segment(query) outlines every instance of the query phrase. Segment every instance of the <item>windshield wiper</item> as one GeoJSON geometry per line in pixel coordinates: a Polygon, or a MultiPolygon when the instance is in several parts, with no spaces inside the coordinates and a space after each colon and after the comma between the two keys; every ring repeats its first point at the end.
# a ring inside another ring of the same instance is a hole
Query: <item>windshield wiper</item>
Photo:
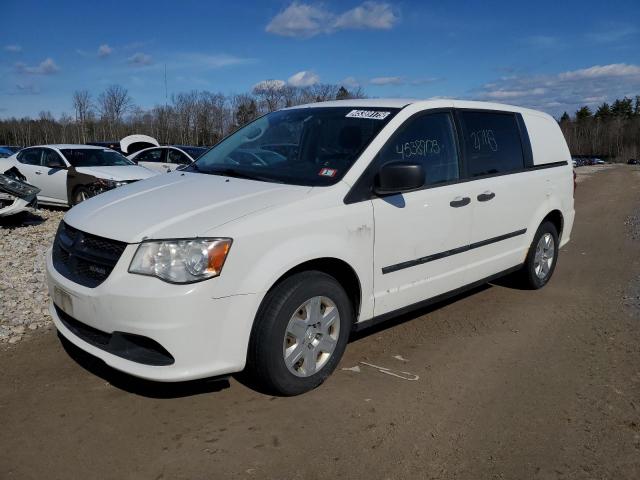
{"type": "Polygon", "coordinates": [[[253,174],[241,171],[231,168],[224,168],[222,169],[215,169],[204,171],[198,168],[198,171],[208,174],[225,176],[229,177],[245,179],[253,180],[276,183],[283,183],[282,181],[268,177],[253,174]]]}

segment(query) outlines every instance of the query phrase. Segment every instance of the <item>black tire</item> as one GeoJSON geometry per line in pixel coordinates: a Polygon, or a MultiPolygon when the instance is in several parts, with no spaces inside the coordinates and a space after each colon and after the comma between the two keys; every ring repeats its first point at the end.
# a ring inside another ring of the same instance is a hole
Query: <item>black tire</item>
{"type": "Polygon", "coordinates": [[[335,278],[318,271],[308,271],[293,275],[282,282],[267,294],[254,322],[248,349],[247,365],[241,377],[251,386],[265,393],[287,396],[297,395],[312,390],[321,384],[334,371],[346,348],[354,317],[353,308],[347,294],[335,278]],[[297,376],[288,369],[284,359],[283,344],[290,319],[307,300],[319,296],[326,297],[334,303],[339,313],[339,329],[335,348],[322,367],[313,374],[305,377],[297,376]]]}
{"type": "Polygon", "coordinates": [[[71,205],[73,206],[77,205],[83,201],[93,196],[91,190],[86,187],[80,186],[75,189],[73,193],[71,201],[71,205]]]}
{"type": "Polygon", "coordinates": [[[554,273],[557,262],[559,250],[559,242],[557,229],[554,224],[549,221],[544,221],[539,227],[534,237],[530,247],[523,267],[520,272],[520,279],[526,289],[540,289],[546,285],[554,273]],[[548,273],[541,278],[536,272],[535,260],[537,247],[541,238],[548,234],[552,236],[554,248],[552,264],[548,269],[548,273]]]}

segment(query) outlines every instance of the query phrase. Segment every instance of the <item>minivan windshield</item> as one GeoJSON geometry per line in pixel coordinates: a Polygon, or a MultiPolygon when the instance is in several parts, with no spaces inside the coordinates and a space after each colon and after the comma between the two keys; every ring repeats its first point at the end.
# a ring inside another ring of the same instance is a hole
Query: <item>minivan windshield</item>
{"type": "Polygon", "coordinates": [[[395,108],[317,107],[304,107],[273,112],[258,119],[229,136],[207,152],[186,170],[202,173],[241,177],[263,181],[312,186],[324,186],[334,184],[342,178],[363,151],[399,109],[395,108]]]}
{"type": "Polygon", "coordinates": [[[116,151],[108,149],[81,148],[79,149],[62,149],[60,150],[69,163],[75,167],[91,167],[114,166],[123,166],[134,165],[136,164],[116,151]]]}

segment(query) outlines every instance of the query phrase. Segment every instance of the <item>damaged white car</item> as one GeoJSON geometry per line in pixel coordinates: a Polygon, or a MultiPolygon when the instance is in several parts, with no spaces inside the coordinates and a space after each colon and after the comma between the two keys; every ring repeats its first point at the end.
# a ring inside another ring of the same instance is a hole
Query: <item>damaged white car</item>
{"type": "Polygon", "coordinates": [[[34,212],[37,208],[37,196],[41,189],[26,183],[26,177],[14,166],[0,175],[0,217],[3,217],[24,212],[34,212]]]}
{"type": "Polygon", "coordinates": [[[95,146],[79,145],[45,145],[26,148],[6,159],[0,159],[0,170],[14,166],[19,169],[29,183],[39,188],[38,201],[43,204],[66,206],[73,206],[91,197],[108,190],[159,174],[158,173],[138,165],[114,150],[95,146]]]}

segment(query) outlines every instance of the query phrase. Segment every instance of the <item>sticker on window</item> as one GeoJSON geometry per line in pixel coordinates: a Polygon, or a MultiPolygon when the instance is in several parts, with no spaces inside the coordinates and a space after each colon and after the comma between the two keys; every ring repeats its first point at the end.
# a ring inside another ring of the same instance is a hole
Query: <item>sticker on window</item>
{"type": "Polygon", "coordinates": [[[345,116],[348,118],[360,118],[367,119],[382,120],[386,118],[391,112],[387,111],[382,111],[360,110],[352,110],[345,116]]]}
{"type": "Polygon", "coordinates": [[[322,168],[319,173],[318,175],[326,177],[333,177],[336,175],[337,171],[336,169],[328,168],[322,168]]]}

